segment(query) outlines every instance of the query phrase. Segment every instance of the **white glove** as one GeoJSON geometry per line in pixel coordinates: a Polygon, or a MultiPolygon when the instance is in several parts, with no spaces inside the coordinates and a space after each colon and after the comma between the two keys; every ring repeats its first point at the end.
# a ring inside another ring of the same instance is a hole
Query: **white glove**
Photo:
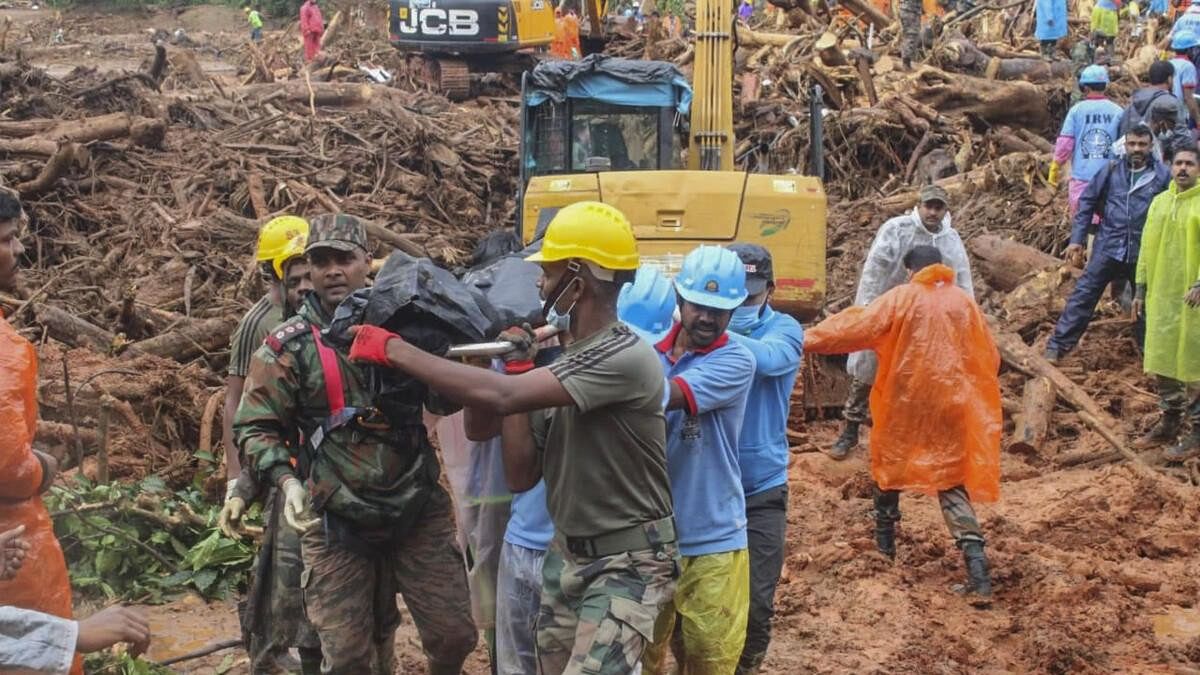
{"type": "Polygon", "coordinates": [[[225,501],[227,502],[234,497],[236,487],[238,480],[236,477],[228,480],[226,490],[225,497],[225,501]]]}
{"type": "Polygon", "coordinates": [[[282,487],[285,499],[284,514],[285,520],[289,526],[302,534],[316,527],[321,521],[312,514],[308,504],[308,496],[301,482],[294,477],[288,477],[284,482],[282,487]]]}
{"type": "Polygon", "coordinates": [[[227,499],[219,515],[218,522],[218,527],[223,534],[232,539],[240,539],[241,535],[238,531],[240,520],[245,510],[245,501],[239,497],[232,497],[227,499]]]}

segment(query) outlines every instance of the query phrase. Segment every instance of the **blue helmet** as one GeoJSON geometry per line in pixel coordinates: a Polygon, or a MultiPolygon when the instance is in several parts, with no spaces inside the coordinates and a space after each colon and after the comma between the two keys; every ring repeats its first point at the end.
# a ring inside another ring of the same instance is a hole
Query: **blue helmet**
{"type": "Polygon", "coordinates": [[[1102,66],[1093,64],[1083,69],[1079,76],[1079,85],[1095,85],[1102,84],[1107,85],[1109,81],[1108,73],[1106,68],[1102,66]]]}
{"type": "Polygon", "coordinates": [[[1175,50],[1185,50],[1197,46],[1200,42],[1200,38],[1191,30],[1184,29],[1175,33],[1171,40],[1171,48],[1175,50]]]}
{"type": "Polygon", "coordinates": [[[732,310],[741,305],[747,297],[745,266],[735,252],[719,246],[699,246],[686,256],[679,273],[675,277],[675,289],[683,300],[702,306],[722,310],[732,310]]]}
{"type": "Polygon", "coordinates": [[[619,319],[630,326],[639,335],[651,342],[655,342],[672,327],[673,319],[673,311],[676,304],[675,292],[671,282],[657,267],[643,264],[637,271],[633,282],[628,282],[621,288],[617,302],[617,310],[619,319]]]}

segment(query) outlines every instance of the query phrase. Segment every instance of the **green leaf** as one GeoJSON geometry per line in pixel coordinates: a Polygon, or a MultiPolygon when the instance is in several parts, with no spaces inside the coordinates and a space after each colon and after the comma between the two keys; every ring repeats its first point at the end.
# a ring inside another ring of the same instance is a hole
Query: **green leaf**
{"type": "Polygon", "coordinates": [[[218,572],[213,569],[205,569],[196,573],[191,581],[201,593],[206,593],[211,586],[215,583],[218,577],[218,572]]]}
{"type": "Polygon", "coordinates": [[[94,563],[98,574],[102,576],[110,575],[118,571],[123,561],[123,557],[120,551],[109,549],[103,549],[98,552],[94,563]]]}
{"type": "Polygon", "coordinates": [[[204,461],[215,463],[217,461],[215,456],[212,453],[204,451],[198,451],[194,453],[195,457],[204,461]]]}
{"type": "Polygon", "coordinates": [[[224,675],[231,670],[235,661],[234,653],[227,653],[222,661],[215,671],[216,675],[224,675]]]}
{"type": "Polygon", "coordinates": [[[153,492],[151,493],[164,492],[167,490],[167,485],[160,477],[152,475],[142,480],[140,484],[141,490],[144,492],[153,492]]]}

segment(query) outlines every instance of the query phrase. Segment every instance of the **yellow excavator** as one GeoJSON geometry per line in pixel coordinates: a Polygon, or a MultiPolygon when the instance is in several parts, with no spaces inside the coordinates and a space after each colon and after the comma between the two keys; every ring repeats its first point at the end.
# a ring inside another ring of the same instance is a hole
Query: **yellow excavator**
{"type": "MultiPolygon", "coordinates": [[[[823,306],[825,291],[826,195],[819,177],[759,174],[735,170],[732,90],[734,11],[733,0],[698,0],[692,84],[671,63],[620,59],[595,54],[578,61],[542,62],[522,79],[521,191],[517,224],[526,243],[534,239],[561,207],[581,200],[598,200],[618,207],[630,218],[643,260],[671,274],[677,272],[684,256],[699,244],[758,243],[772,252],[776,281],[773,306],[804,320],[812,319],[823,306]],[[686,169],[682,158],[686,139],[686,169]]],[[[813,164],[819,166],[821,149],[819,108],[813,116],[813,164]]]]}
{"type": "MultiPolygon", "coordinates": [[[[536,53],[552,43],[556,26],[555,7],[560,0],[390,0],[388,19],[390,42],[400,50],[421,55],[424,80],[454,101],[469,98],[472,73],[501,72],[522,73],[534,67],[536,53]]],[[[585,52],[602,48],[604,36],[603,20],[606,0],[584,0],[577,4],[583,21],[582,32],[585,52]]]]}

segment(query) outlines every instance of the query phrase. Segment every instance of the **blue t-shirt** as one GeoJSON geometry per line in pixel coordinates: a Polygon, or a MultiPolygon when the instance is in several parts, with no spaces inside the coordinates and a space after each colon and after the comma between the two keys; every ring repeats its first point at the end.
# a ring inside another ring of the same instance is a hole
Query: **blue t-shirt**
{"type": "MultiPolygon", "coordinates": [[[[1180,15],[1175,22],[1172,28],[1170,35],[1172,37],[1177,33],[1183,30],[1187,30],[1196,33],[1200,33],[1200,12],[1191,11],[1189,7],[1189,10],[1180,15]]],[[[1164,9],[1161,13],[1166,13],[1164,9]]]]}
{"type": "Polygon", "coordinates": [[[505,542],[533,550],[546,551],[553,536],[554,530],[547,507],[544,481],[540,480],[535,486],[526,492],[513,494],[510,512],[510,517],[504,537],[505,542]]]}
{"type": "Polygon", "coordinates": [[[656,347],[668,380],[677,383],[684,392],[687,408],[667,412],[667,465],[674,505],[680,553],[688,557],[745,549],[747,545],[745,502],[738,459],[738,442],[755,364],[751,352],[724,335],[706,350],[685,352],[675,363],[671,361],[670,351],[681,325],[677,324],[656,347]]]}
{"type": "Polygon", "coordinates": [[[1071,108],[1064,121],[1060,135],[1075,138],[1075,143],[1071,171],[1071,178],[1088,182],[1092,177],[1112,156],[1111,146],[1119,135],[1119,124],[1123,111],[1120,106],[1106,98],[1096,98],[1082,100],[1071,108]]]}
{"type": "Polygon", "coordinates": [[[776,312],[767,305],[755,325],[750,327],[746,337],[730,331],[731,339],[747,348],[755,358],[756,366],[739,440],[739,461],[744,492],[749,496],[786,484],[788,476],[789,446],[787,438],[787,425],[791,395],[801,361],[803,349],[803,328],[792,316],[776,312]]]}
{"type": "Polygon", "coordinates": [[[1197,85],[1197,69],[1190,59],[1180,56],[1175,56],[1169,61],[1174,70],[1173,87],[1172,91],[1176,98],[1186,103],[1183,92],[1184,86],[1195,88],[1197,85]]]}

